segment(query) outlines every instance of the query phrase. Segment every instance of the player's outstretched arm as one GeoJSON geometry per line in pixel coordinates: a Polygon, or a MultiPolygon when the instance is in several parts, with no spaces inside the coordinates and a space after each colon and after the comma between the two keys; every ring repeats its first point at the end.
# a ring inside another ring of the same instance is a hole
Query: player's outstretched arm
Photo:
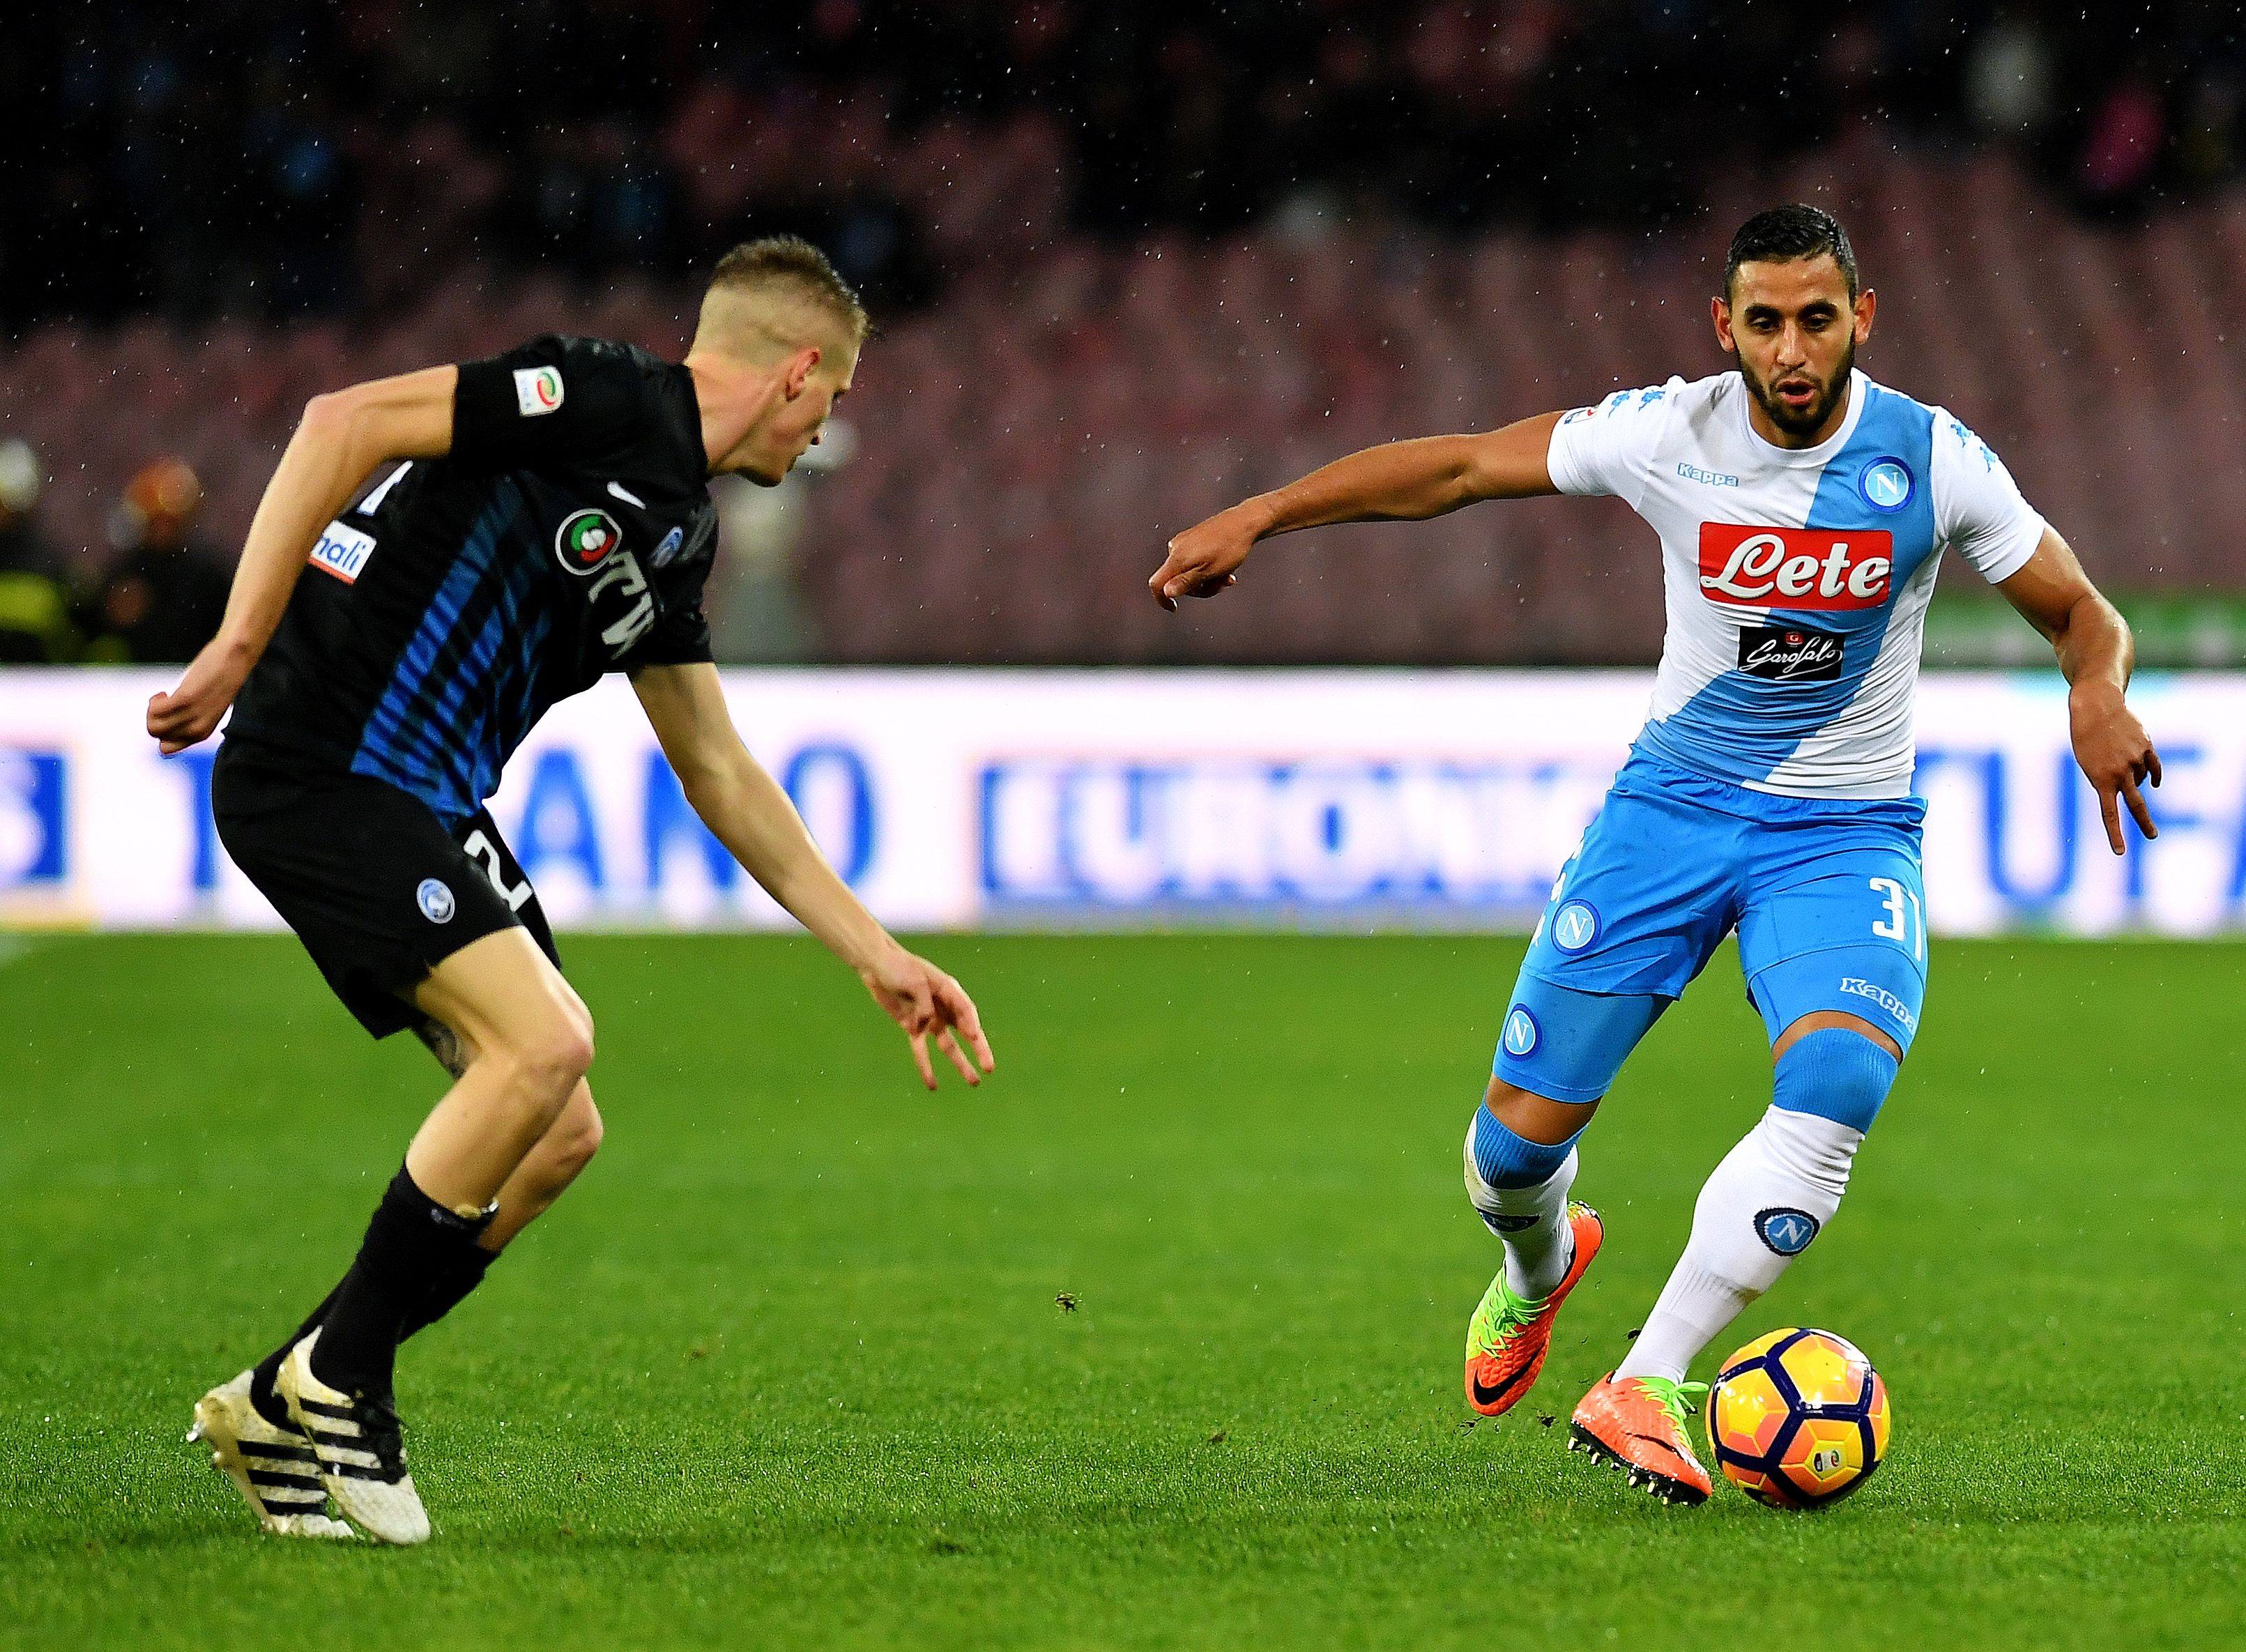
{"type": "Polygon", "coordinates": [[[2117,856],[2126,853],[2119,806],[2123,800],[2146,838],[2157,837],[2157,829],[2140,786],[2161,784],[2160,756],[2124,697],[2134,664],[2134,641],[2126,622],[2090,581],[2065,539],[2047,527],[2029,561],[1997,585],[2013,606],[2052,643],[2061,670],[2070,685],[2071,738],[2079,765],[2098,794],[2111,847],[2117,856]]]}
{"type": "Polygon", "coordinates": [[[151,698],[146,729],[169,756],[210,736],[272,636],[316,538],[375,466],[387,459],[436,457],[450,450],[456,368],[448,365],[358,384],[310,401],[254,516],[217,636],[197,655],[174,690],[151,698]]]}
{"type": "Polygon", "coordinates": [[[1385,444],[1340,459],[1277,490],[1249,499],[1170,539],[1166,559],[1149,581],[1150,590],[1165,608],[1174,609],[1181,596],[1213,597],[1235,582],[1235,572],[1258,540],[1304,528],[1356,521],[1426,520],[1484,500],[1538,496],[1555,493],[1547,459],[1559,411],[1537,416],[1486,433],[1434,437],[1385,444]]]}
{"type": "Polygon", "coordinates": [[[973,1002],[955,978],[902,947],[873,917],[820,855],[790,799],[747,751],[730,718],[717,668],[703,663],[643,667],[631,675],[635,690],[691,807],[750,874],[827,948],[857,972],[871,996],[907,1034],[923,1084],[934,1090],[937,1080],[928,1047],[931,1039],[970,1086],[996,1067],[973,1002]]]}

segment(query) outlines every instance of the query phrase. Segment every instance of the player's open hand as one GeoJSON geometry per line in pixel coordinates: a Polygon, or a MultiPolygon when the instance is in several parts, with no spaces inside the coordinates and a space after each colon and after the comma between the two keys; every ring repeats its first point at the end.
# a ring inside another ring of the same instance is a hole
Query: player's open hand
{"type": "Polygon", "coordinates": [[[146,729],[167,757],[203,741],[214,732],[247,677],[249,663],[240,649],[219,638],[202,648],[172,691],[153,696],[147,707],[146,729]]]}
{"type": "Polygon", "coordinates": [[[2140,722],[2118,690],[2104,683],[2079,685],[2070,697],[2071,736],[2075,754],[2084,774],[2097,792],[2110,846],[2116,855],[2124,854],[2126,846],[2120,815],[2120,804],[2124,801],[2146,840],[2157,837],[2157,829],[2141,787],[2147,781],[2157,788],[2162,777],[2160,758],[2140,722]]]}
{"type": "Polygon", "coordinates": [[[1149,581],[1150,591],[1166,609],[1174,611],[1181,596],[1212,597],[1236,582],[1235,569],[1246,560],[1260,533],[1246,506],[1235,506],[1181,533],[1167,541],[1166,560],[1149,581]]]}
{"type": "Polygon", "coordinates": [[[995,1071],[995,1059],[973,1003],[958,982],[927,961],[894,947],[875,963],[859,971],[875,1001],[906,1031],[922,1083],[931,1091],[937,1087],[936,1073],[928,1050],[930,1037],[970,1086],[979,1084],[982,1076],[995,1071]]]}

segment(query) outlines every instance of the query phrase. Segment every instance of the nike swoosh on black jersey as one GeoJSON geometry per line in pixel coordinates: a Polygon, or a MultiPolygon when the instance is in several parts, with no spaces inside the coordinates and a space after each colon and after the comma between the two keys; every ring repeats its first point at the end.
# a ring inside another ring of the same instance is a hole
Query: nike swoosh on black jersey
{"type": "Polygon", "coordinates": [[[607,484],[608,490],[612,495],[641,509],[647,508],[643,500],[625,488],[617,481],[611,479],[607,484]]]}

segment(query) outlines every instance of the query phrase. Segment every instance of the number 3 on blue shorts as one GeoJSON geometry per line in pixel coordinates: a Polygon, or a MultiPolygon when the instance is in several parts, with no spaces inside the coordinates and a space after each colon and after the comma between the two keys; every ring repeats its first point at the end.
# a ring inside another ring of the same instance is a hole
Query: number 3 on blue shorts
{"type": "Polygon", "coordinates": [[[1895,942],[1910,951],[1915,961],[1923,966],[1926,959],[1926,936],[1923,902],[1918,894],[1894,878],[1876,877],[1868,880],[1870,891],[1884,901],[1884,914],[1874,920],[1871,932],[1876,936],[1895,942]]]}

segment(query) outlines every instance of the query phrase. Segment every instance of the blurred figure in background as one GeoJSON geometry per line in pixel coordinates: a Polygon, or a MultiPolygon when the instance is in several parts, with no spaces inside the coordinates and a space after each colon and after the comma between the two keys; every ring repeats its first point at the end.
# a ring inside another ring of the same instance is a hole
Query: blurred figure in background
{"type": "Polygon", "coordinates": [[[86,606],[85,629],[94,636],[85,653],[88,660],[106,663],[186,663],[215,635],[227,600],[229,581],[214,557],[194,542],[191,533],[203,499],[200,479],[182,459],[167,455],[144,466],[130,481],[117,509],[115,535],[125,552],[86,606]]]}
{"type": "Polygon", "coordinates": [[[0,442],[0,663],[61,664],[75,657],[78,638],[70,619],[68,599],[58,563],[32,520],[43,481],[36,452],[21,438],[0,442]]]}
{"type": "Polygon", "coordinates": [[[800,663],[818,658],[819,639],[816,620],[797,588],[796,548],[806,523],[811,478],[841,468],[857,450],[855,429],[838,415],[827,421],[820,445],[810,449],[778,486],[760,486],[730,475],[712,479],[710,490],[718,514],[721,553],[704,594],[715,656],[722,663],[739,664],[800,663]]]}

